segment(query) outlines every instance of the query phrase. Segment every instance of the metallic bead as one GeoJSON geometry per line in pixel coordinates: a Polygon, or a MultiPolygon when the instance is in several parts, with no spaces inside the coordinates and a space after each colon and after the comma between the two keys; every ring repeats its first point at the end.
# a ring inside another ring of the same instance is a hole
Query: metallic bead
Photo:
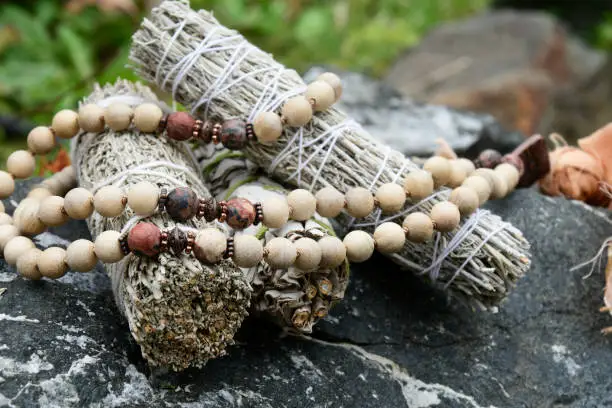
{"type": "Polygon", "coordinates": [[[255,210],[256,211],[255,218],[253,222],[253,225],[259,225],[262,221],[263,223],[263,209],[262,204],[258,202],[254,204],[255,210]]]}
{"type": "Polygon", "coordinates": [[[168,250],[168,243],[169,235],[167,231],[163,231],[162,230],[161,235],[160,252],[167,252],[168,250]]]}
{"type": "Polygon", "coordinates": [[[227,240],[227,247],[224,256],[225,259],[229,259],[233,257],[234,255],[234,239],[233,237],[229,237],[227,240]]]}
{"type": "Polygon", "coordinates": [[[227,203],[226,201],[222,201],[218,203],[219,208],[219,213],[218,220],[223,223],[224,222],[227,220],[228,212],[227,203]]]}
{"type": "MultiPolygon", "coordinates": [[[[159,212],[165,211],[164,210],[168,199],[168,192],[167,188],[162,188],[160,191],[160,195],[159,199],[158,208],[159,212]]],[[[126,199],[127,201],[127,196],[126,199]]]]}
{"type": "Polygon", "coordinates": [[[172,252],[175,256],[179,256],[186,249],[187,245],[187,235],[184,231],[179,228],[175,228],[168,233],[168,246],[172,252]]]}
{"type": "Polygon", "coordinates": [[[155,225],[151,223],[139,223],[131,229],[128,235],[128,244],[130,249],[137,254],[146,256],[153,257],[159,254],[161,250],[161,230],[155,225]]]}
{"type": "Polygon", "coordinates": [[[246,124],[243,120],[236,119],[224,121],[221,132],[221,141],[224,146],[225,147],[231,150],[239,150],[244,148],[248,142],[246,130],[246,124]]]}
{"type": "Polygon", "coordinates": [[[195,240],[196,236],[194,232],[190,231],[188,232],[187,233],[187,244],[185,249],[185,253],[189,255],[190,254],[191,254],[195,245],[195,240]]]}
{"type": "Polygon", "coordinates": [[[128,237],[127,235],[123,235],[119,240],[121,250],[123,254],[127,256],[131,251],[128,243],[128,237]]]}
{"type": "Polygon", "coordinates": [[[216,121],[210,120],[206,120],[202,125],[199,135],[199,139],[203,142],[206,143],[210,143],[212,139],[213,133],[214,128],[216,121]]]}
{"type": "Polygon", "coordinates": [[[254,125],[251,123],[247,123],[245,128],[246,130],[246,136],[248,141],[252,141],[256,140],[256,136],[254,130],[254,125]]]}
{"type": "Polygon", "coordinates": [[[169,115],[167,121],[166,130],[169,138],[178,141],[184,141],[190,139],[192,136],[193,128],[195,124],[195,119],[189,114],[185,112],[174,112],[169,115]]]}
{"type": "Polygon", "coordinates": [[[227,224],[232,228],[241,230],[247,228],[252,225],[255,219],[256,211],[254,205],[249,200],[242,198],[235,198],[227,201],[227,224]]]}
{"type": "Polygon", "coordinates": [[[166,129],[168,121],[168,115],[166,114],[165,113],[162,117],[158,126],[158,132],[161,133],[166,129]]]}
{"type": "Polygon", "coordinates": [[[222,125],[219,123],[215,123],[213,126],[212,135],[211,139],[214,145],[221,143],[221,137],[222,125]]]}
{"type": "Polygon", "coordinates": [[[185,187],[178,187],[171,191],[168,195],[165,205],[165,210],[173,220],[183,222],[192,218],[197,214],[199,202],[197,195],[192,189],[185,187]]]}
{"type": "Polygon", "coordinates": [[[215,198],[212,197],[207,199],[200,199],[199,207],[202,214],[203,215],[199,218],[204,217],[207,222],[211,222],[215,220],[220,217],[220,206],[215,198]]]}

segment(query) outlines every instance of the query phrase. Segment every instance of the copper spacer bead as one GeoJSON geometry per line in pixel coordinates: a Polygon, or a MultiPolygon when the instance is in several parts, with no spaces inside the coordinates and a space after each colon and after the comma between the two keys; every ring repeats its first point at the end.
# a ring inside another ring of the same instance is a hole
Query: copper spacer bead
{"type": "Polygon", "coordinates": [[[167,126],[168,120],[168,114],[164,114],[161,119],[158,126],[158,133],[160,133],[164,132],[167,126]]]}
{"type": "Polygon", "coordinates": [[[253,225],[259,225],[263,220],[263,211],[262,204],[258,202],[254,204],[255,210],[256,211],[254,220],[253,225]]]}
{"type": "Polygon", "coordinates": [[[224,258],[227,259],[232,258],[234,255],[234,239],[233,237],[229,237],[227,240],[226,250],[224,254],[224,258]]]}
{"type": "Polygon", "coordinates": [[[167,252],[168,250],[168,232],[166,231],[162,231],[161,235],[160,252],[167,252]]]}
{"type": "Polygon", "coordinates": [[[220,143],[221,141],[222,124],[220,123],[215,123],[213,127],[212,134],[212,141],[215,145],[220,143]]]}
{"type": "Polygon", "coordinates": [[[227,202],[226,201],[222,201],[218,203],[219,209],[220,207],[220,212],[218,218],[219,221],[223,223],[224,222],[227,220],[228,212],[227,202]]]}
{"type": "Polygon", "coordinates": [[[197,119],[196,120],[193,127],[192,134],[192,138],[194,139],[198,139],[200,138],[200,134],[203,126],[203,122],[201,120],[197,119]]]}
{"type": "Polygon", "coordinates": [[[168,192],[167,188],[162,188],[160,194],[158,205],[159,212],[160,212],[164,211],[168,198],[168,192]]]}
{"type": "Polygon", "coordinates": [[[187,234],[187,245],[185,249],[185,253],[187,254],[191,254],[193,250],[195,243],[195,236],[194,232],[190,231],[187,234]]]}
{"type": "Polygon", "coordinates": [[[129,236],[125,235],[121,237],[120,236],[119,241],[121,250],[123,254],[127,256],[131,251],[128,244],[128,237],[129,236]]]}
{"type": "Polygon", "coordinates": [[[256,136],[254,130],[253,124],[251,123],[247,123],[246,126],[246,132],[247,140],[252,142],[252,141],[256,140],[256,136]]]}
{"type": "Polygon", "coordinates": [[[202,125],[202,126],[201,130],[199,134],[199,138],[202,142],[206,143],[210,143],[212,141],[212,137],[216,121],[210,120],[206,120],[202,125]]]}

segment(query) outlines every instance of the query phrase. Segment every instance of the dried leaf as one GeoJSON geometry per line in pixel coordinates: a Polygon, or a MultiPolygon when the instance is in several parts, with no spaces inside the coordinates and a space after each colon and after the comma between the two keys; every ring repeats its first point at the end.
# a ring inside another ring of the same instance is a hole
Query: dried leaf
{"type": "Polygon", "coordinates": [[[40,169],[39,172],[41,176],[45,175],[48,172],[54,174],[60,171],[64,168],[70,166],[71,162],[70,157],[67,151],[62,147],[58,152],[54,160],[47,162],[46,158],[41,161],[40,169]]]}

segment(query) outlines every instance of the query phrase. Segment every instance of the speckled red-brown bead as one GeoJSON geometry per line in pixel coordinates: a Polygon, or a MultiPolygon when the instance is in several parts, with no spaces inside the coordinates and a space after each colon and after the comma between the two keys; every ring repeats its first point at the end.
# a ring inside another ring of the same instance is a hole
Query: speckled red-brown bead
{"type": "Polygon", "coordinates": [[[244,229],[253,224],[256,214],[255,206],[248,200],[243,198],[235,198],[227,201],[227,210],[226,212],[227,216],[226,221],[229,226],[235,229],[244,229]]]}
{"type": "Polygon", "coordinates": [[[198,211],[199,201],[196,193],[192,189],[185,187],[179,187],[172,190],[168,195],[165,205],[165,210],[172,219],[183,222],[195,217],[198,211]]]}
{"type": "Polygon", "coordinates": [[[139,255],[143,255],[153,257],[159,254],[161,250],[161,230],[156,225],[149,223],[139,223],[131,229],[128,235],[128,245],[131,251],[139,255]]]}
{"type": "Polygon", "coordinates": [[[182,141],[188,140],[192,137],[194,125],[195,125],[196,121],[189,113],[183,112],[175,112],[168,115],[166,127],[167,136],[173,140],[182,141]]]}
{"type": "Polygon", "coordinates": [[[231,150],[238,150],[242,149],[247,145],[248,141],[246,128],[246,124],[243,120],[236,119],[224,121],[221,132],[221,141],[223,146],[231,150]]]}

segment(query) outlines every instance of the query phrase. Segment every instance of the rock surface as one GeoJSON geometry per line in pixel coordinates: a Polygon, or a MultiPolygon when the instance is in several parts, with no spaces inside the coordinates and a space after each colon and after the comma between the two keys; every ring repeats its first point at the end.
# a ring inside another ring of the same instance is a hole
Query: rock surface
{"type": "MultiPolygon", "coordinates": [[[[603,278],[599,271],[588,279],[582,279],[589,269],[571,272],[569,268],[591,257],[612,230],[612,216],[569,201],[544,197],[531,190],[520,191],[503,201],[492,203],[489,207],[523,230],[533,244],[533,268],[497,314],[475,313],[459,305],[448,305],[446,300],[380,257],[353,270],[353,279],[345,300],[316,330],[311,338],[284,338],[275,329],[259,321],[251,321],[241,330],[239,346],[234,347],[227,358],[210,362],[206,368],[175,374],[147,368],[114,305],[106,278],[98,271],[84,284],[81,278],[58,282],[28,282],[16,276],[15,272],[0,262],[0,380],[0,407],[302,407],[536,407],[603,407],[612,405],[612,343],[598,331],[612,323],[612,316],[596,312],[601,305],[603,278]]],[[[80,222],[48,234],[41,246],[83,236],[87,233],[80,222]]]]}
{"type": "MultiPolygon", "coordinates": [[[[433,154],[437,146],[435,142],[436,138],[444,138],[458,154],[468,157],[475,157],[484,149],[493,148],[505,153],[510,151],[524,140],[524,136],[517,132],[505,130],[492,116],[458,111],[442,106],[429,105],[418,103],[409,98],[401,96],[396,90],[385,84],[358,73],[335,71],[342,78],[344,90],[342,97],[336,106],[345,111],[373,135],[387,144],[409,156],[429,156],[433,154]]],[[[305,74],[305,82],[310,82],[327,69],[320,67],[314,67],[305,74]]]]}
{"type": "Polygon", "coordinates": [[[416,47],[399,58],[389,71],[386,82],[406,95],[421,101],[492,114],[508,129],[517,129],[526,134],[558,132],[572,140],[589,134],[612,119],[612,109],[609,103],[612,92],[609,60],[603,52],[590,49],[569,33],[561,23],[549,14],[534,12],[497,11],[442,25],[433,31],[416,47]]]}

